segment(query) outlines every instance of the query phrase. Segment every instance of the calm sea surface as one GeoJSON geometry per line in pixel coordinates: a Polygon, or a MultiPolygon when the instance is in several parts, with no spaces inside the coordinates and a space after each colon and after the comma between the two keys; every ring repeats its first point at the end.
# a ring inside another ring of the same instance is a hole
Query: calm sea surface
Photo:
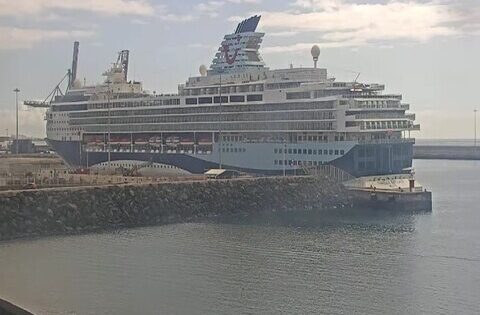
{"type": "Polygon", "coordinates": [[[111,233],[0,243],[0,296],[40,314],[248,314],[259,313],[310,314],[317,313],[340,314],[479,314],[480,308],[480,161],[415,161],[418,180],[434,192],[434,209],[432,213],[395,215],[378,212],[338,211],[270,215],[219,219],[213,222],[182,224],[127,230],[111,233]]]}

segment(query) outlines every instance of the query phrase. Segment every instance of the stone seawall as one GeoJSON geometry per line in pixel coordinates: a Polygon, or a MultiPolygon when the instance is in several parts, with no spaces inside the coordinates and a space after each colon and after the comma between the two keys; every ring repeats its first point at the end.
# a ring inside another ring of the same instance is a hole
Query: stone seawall
{"type": "Polygon", "coordinates": [[[328,180],[309,177],[271,177],[264,178],[206,181],[90,187],[60,188],[12,192],[0,192],[0,240],[37,236],[70,234],[121,228],[194,221],[203,217],[264,211],[279,211],[297,209],[314,209],[341,207],[349,205],[346,192],[342,187],[328,180]]]}
{"type": "Polygon", "coordinates": [[[480,148],[472,146],[448,146],[444,145],[440,146],[430,145],[415,145],[413,148],[413,159],[434,159],[457,160],[480,160],[480,148]]]}
{"type": "Polygon", "coordinates": [[[0,314],[3,315],[33,315],[33,314],[9,302],[2,299],[0,299],[0,314]]]}

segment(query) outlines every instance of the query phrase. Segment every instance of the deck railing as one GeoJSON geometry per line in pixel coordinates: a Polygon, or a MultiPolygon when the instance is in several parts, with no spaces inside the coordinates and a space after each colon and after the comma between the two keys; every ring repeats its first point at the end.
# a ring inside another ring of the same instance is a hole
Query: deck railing
{"type": "Polygon", "coordinates": [[[304,167],[303,170],[305,174],[310,175],[314,177],[328,177],[337,182],[342,183],[346,181],[354,179],[355,177],[347,172],[330,164],[324,164],[326,165],[321,165],[313,167],[304,167]]]}
{"type": "Polygon", "coordinates": [[[400,138],[392,139],[394,138],[390,139],[378,139],[362,140],[358,140],[358,143],[361,144],[389,144],[406,143],[410,143],[414,144],[415,143],[415,139],[413,138],[400,138]]]}

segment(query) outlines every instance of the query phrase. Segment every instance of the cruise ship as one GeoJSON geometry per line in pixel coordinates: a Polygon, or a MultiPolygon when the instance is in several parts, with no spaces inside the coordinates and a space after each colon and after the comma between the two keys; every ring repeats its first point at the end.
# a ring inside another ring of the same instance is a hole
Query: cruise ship
{"type": "Polygon", "coordinates": [[[68,90],[54,95],[48,103],[46,118],[47,142],[72,168],[128,168],[140,165],[159,174],[199,174],[213,168],[221,168],[261,174],[289,174],[302,169],[324,165],[332,165],[356,177],[399,173],[412,166],[412,148],[415,140],[409,136],[412,130],[419,130],[414,114],[408,112],[410,106],[402,102],[402,95],[384,93],[384,84],[369,84],[357,82],[340,82],[327,74],[327,70],[317,66],[320,51],[317,45],[312,47],[312,66],[274,70],[267,67],[260,54],[260,45],[265,34],[256,31],[261,16],[253,16],[239,23],[234,32],[224,36],[209,68],[202,65],[198,76],[192,77],[178,87],[178,92],[173,94],[146,93],[140,82],[128,80],[128,66],[129,50],[121,51],[112,67],[103,73],[105,80],[102,84],[83,86],[76,77],[78,53],[78,41],[74,46],[72,69],[68,73],[68,90]]]}

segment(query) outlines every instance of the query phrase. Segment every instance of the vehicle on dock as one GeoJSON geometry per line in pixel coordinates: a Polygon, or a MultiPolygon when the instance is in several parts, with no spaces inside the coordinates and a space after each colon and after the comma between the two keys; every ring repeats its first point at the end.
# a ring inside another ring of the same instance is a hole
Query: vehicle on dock
{"type": "Polygon", "coordinates": [[[235,178],[241,176],[241,173],[235,170],[223,169],[211,169],[204,173],[208,180],[209,179],[230,179],[235,178]]]}

